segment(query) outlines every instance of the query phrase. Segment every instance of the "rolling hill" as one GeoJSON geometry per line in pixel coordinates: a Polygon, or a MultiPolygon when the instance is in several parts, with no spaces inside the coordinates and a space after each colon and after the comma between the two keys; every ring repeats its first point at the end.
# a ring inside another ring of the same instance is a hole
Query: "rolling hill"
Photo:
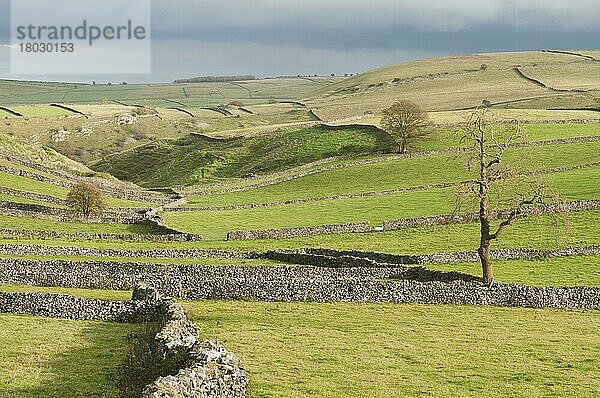
{"type": "Polygon", "coordinates": [[[314,93],[307,103],[326,119],[379,113],[393,101],[401,98],[415,101],[430,111],[454,110],[476,107],[486,100],[499,107],[527,108],[536,109],[597,107],[600,103],[600,62],[591,55],[575,52],[560,52],[539,51],[535,52],[507,52],[435,58],[393,65],[355,76],[324,88],[314,93]]]}

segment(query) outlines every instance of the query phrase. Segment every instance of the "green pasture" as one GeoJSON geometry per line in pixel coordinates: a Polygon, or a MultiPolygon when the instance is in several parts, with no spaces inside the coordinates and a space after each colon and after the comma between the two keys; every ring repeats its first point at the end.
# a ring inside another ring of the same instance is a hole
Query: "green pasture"
{"type": "MultiPolygon", "coordinates": [[[[362,250],[406,254],[418,254],[475,250],[479,243],[479,223],[469,223],[402,229],[404,230],[359,234],[342,234],[282,239],[270,239],[250,241],[237,241],[209,240],[201,242],[128,242],[113,240],[42,239],[1,236],[0,243],[15,244],[13,243],[59,246],[88,247],[102,249],[121,249],[134,250],[168,248],[187,248],[256,251],[318,247],[345,250],[362,250]]],[[[505,231],[501,238],[493,243],[492,249],[520,248],[541,249],[549,249],[575,246],[600,245],[600,237],[597,233],[597,227],[600,220],[600,210],[562,213],[558,217],[544,216],[521,219],[505,231]]]]}
{"type": "MultiPolygon", "coordinates": [[[[440,188],[387,195],[326,200],[306,203],[280,205],[245,209],[178,211],[161,213],[170,226],[190,232],[201,234],[207,238],[218,235],[222,239],[226,232],[234,230],[280,228],[329,224],[339,224],[351,222],[368,222],[372,225],[382,225],[383,221],[401,218],[429,216],[452,213],[457,210],[457,187],[452,188],[440,188]]],[[[600,199],[600,189],[597,185],[588,183],[600,179],[600,167],[555,173],[548,176],[548,183],[565,200],[600,199]]],[[[494,198],[494,205],[501,209],[513,206],[511,199],[513,181],[508,180],[502,184],[501,193],[494,198]]],[[[473,212],[477,210],[473,203],[466,201],[459,212],[473,212]]]]}
{"type": "MultiPolygon", "coordinates": [[[[496,279],[505,283],[515,283],[538,286],[600,286],[600,256],[570,256],[548,258],[541,260],[518,260],[494,261],[494,274],[496,279]]],[[[426,265],[427,268],[444,271],[456,271],[474,275],[479,277],[481,273],[481,265],[478,261],[469,263],[439,264],[426,265]]]]}
{"type": "MultiPolygon", "coordinates": [[[[466,169],[467,159],[453,155],[440,155],[396,160],[345,167],[306,176],[273,185],[243,191],[206,196],[188,196],[188,205],[206,207],[250,203],[257,203],[365,192],[370,192],[448,182],[458,182],[473,178],[474,173],[466,169]]],[[[600,161],[600,141],[596,142],[552,145],[530,148],[511,148],[506,151],[506,164],[512,164],[514,169],[533,170],[582,164],[600,161]]]]}
{"type": "Polygon", "coordinates": [[[11,107],[11,109],[22,114],[26,117],[34,118],[49,117],[54,117],[70,115],[78,115],[72,112],[61,108],[48,106],[39,106],[19,106],[11,107]]]}
{"type": "Polygon", "coordinates": [[[0,396],[20,398],[41,397],[118,397],[118,391],[111,383],[128,349],[127,336],[137,329],[137,325],[90,321],[77,321],[18,315],[0,314],[0,396]]]}
{"type": "Polygon", "coordinates": [[[332,156],[357,154],[386,150],[389,145],[387,137],[358,128],[335,131],[330,131],[323,128],[304,128],[263,136],[259,136],[223,142],[212,142],[198,136],[189,136],[175,140],[159,140],[119,155],[114,155],[93,166],[94,170],[108,172],[120,179],[132,181],[143,186],[159,186],[188,185],[222,179],[282,170],[332,156]]]}
{"type": "Polygon", "coordinates": [[[597,330],[600,326],[598,311],[581,311],[440,305],[341,303],[283,303],[200,301],[185,304],[187,310],[202,329],[203,336],[221,341],[244,361],[250,384],[250,397],[365,397],[405,397],[424,396],[447,397],[499,397],[514,396],[543,397],[593,397],[600,388],[600,342],[597,330]]]}
{"type": "Polygon", "coordinates": [[[254,104],[280,100],[285,100],[303,97],[330,84],[340,80],[340,78],[332,78],[319,77],[315,78],[279,78],[251,81],[216,83],[195,83],[131,84],[124,85],[119,82],[115,82],[111,85],[103,84],[73,84],[0,81],[1,102],[5,105],[24,104],[45,104],[54,102],[71,103],[98,103],[117,100],[127,103],[140,103],[148,105],[163,105],[167,103],[181,103],[185,106],[212,106],[226,104],[235,100],[239,100],[254,104]]]}

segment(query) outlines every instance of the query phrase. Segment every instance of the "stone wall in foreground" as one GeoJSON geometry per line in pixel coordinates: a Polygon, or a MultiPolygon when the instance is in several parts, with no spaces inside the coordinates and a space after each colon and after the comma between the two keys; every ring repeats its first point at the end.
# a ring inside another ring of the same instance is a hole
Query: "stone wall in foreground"
{"type": "Polygon", "coordinates": [[[186,316],[182,305],[169,298],[162,298],[156,290],[145,285],[137,286],[130,301],[109,301],[80,298],[61,294],[39,293],[8,293],[0,292],[0,313],[10,313],[81,320],[98,320],[122,322],[160,322],[162,326],[154,338],[165,359],[183,353],[184,357],[184,365],[177,374],[159,378],[145,388],[141,398],[160,398],[167,397],[200,398],[215,397],[242,398],[246,396],[247,384],[244,366],[241,361],[215,340],[199,340],[199,330],[186,316]]]}
{"type": "Polygon", "coordinates": [[[162,398],[167,397],[200,398],[216,397],[231,398],[242,398],[246,396],[247,384],[244,366],[238,358],[218,342],[210,340],[199,340],[199,330],[186,316],[182,305],[171,300],[166,302],[164,309],[164,325],[155,337],[155,341],[166,357],[185,351],[185,367],[179,370],[177,374],[159,378],[145,388],[142,394],[142,398],[162,398]]]}
{"type": "MultiPolygon", "coordinates": [[[[481,283],[472,275],[434,271],[424,268],[378,263],[372,259],[347,256],[336,260],[346,266],[238,266],[172,265],[94,261],[85,262],[12,259],[0,260],[0,283],[127,290],[142,282],[156,286],[163,293],[186,299],[213,299],[274,301],[353,302],[408,302],[438,304],[506,305],[512,306],[565,308],[600,309],[600,288],[590,287],[534,287],[511,284],[495,284],[489,287],[481,283]]],[[[322,261],[329,263],[331,258],[322,255],[322,261]]]]}

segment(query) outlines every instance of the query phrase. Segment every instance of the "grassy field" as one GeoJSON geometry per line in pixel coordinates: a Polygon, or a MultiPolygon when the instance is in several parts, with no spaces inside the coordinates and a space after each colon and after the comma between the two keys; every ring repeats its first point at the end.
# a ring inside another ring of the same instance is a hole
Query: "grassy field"
{"type": "Polygon", "coordinates": [[[247,175],[264,173],[281,170],[332,156],[358,154],[389,149],[388,138],[375,132],[363,130],[359,128],[336,131],[331,131],[320,128],[306,128],[268,135],[221,142],[209,141],[202,137],[192,135],[178,140],[160,140],[120,155],[115,155],[93,166],[95,170],[107,172],[121,179],[132,181],[143,186],[159,186],[188,185],[247,175]]]}
{"type": "Polygon", "coordinates": [[[200,106],[211,106],[225,104],[235,100],[240,100],[253,104],[279,100],[286,100],[303,97],[330,84],[341,80],[340,78],[320,77],[310,78],[284,78],[223,83],[131,84],[126,85],[82,84],[47,83],[0,81],[1,92],[0,101],[3,105],[26,104],[45,104],[53,102],[70,103],[92,103],[118,100],[130,104],[159,105],[183,103],[185,107],[200,106]]]}
{"type": "MultiPolygon", "coordinates": [[[[572,256],[574,257],[551,258],[540,260],[522,260],[494,261],[495,275],[497,279],[507,283],[515,283],[538,286],[600,286],[600,256],[572,256]]],[[[440,264],[427,265],[427,268],[445,271],[456,271],[479,276],[481,272],[481,263],[440,264]]]]}
{"type": "Polygon", "coordinates": [[[205,301],[185,304],[187,309],[202,328],[203,335],[223,342],[245,362],[250,382],[250,397],[363,397],[367,391],[369,397],[434,396],[438,397],[475,396],[497,397],[516,396],[541,397],[551,396],[572,397],[593,397],[599,389],[600,345],[596,331],[600,326],[597,310],[586,312],[511,308],[340,303],[335,304],[234,302],[205,301]]]}
{"type": "MultiPolygon", "coordinates": [[[[515,67],[551,86],[567,90],[598,88],[598,63],[571,55],[542,52],[523,52],[448,57],[403,63],[349,78],[287,78],[225,83],[97,85],[0,81],[0,103],[25,114],[25,118],[9,117],[0,110],[0,147],[47,165],[92,176],[89,167],[147,187],[186,186],[224,181],[222,188],[241,187],[324,167],[305,164],[337,155],[352,156],[354,160],[371,160],[392,149],[387,137],[371,128],[359,127],[337,131],[294,125],[315,120],[311,110],[328,121],[356,115],[365,117],[338,123],[379,124],[381,111],[397,99],[409,99],[426,107],[435,126],[427,138],[410,146],[415,153],[459,146],[460,130],[449,125],[462,122],[484,99],[491,102],[498,118],[519,118],[529,141],[600,135],[600,125],[558,122],[600,118],[600,112],[578,108],[597,108],[600,92],[556,91],[537,85],[517,74],[515,67]],[[72,104],[89,118],[46,105],[52,102],[72,104]],[[205,107],[225,106],[233,115],[225,116],[205,107]],[[191,133],[230,138],[221,142],[191,133]],[[278,102],[292,99],[304,101],[308,106],[278,102]],[[192,117],[173,107],[185,108],[196,116],[192,117]],[[241,101],[248,114],[231,101],[241,101]]],[[[204,338],[217,339],[246,363],[252,397],[407,397],[411,396],[462,397],[595,397],[600,389],[600,318],[597,311],[581,311],[493,307],[404,305],[364,303],[286,303],[198,301],[185,303],[186,310],[197,323],[204,338]]],[[[0,236],[0,243],[130,250],[157,249],[208,249],[261,251],[278,249],[323,248],[409,254],[472,251],[479,245],[480,223],[442,225],[381,232],[249,241],[225,241],[226,231],[367,221],[376,226],[389,219],[451,213],[455,208],[455,187],[353,198],[318,200],[308,203],[235,210],[199,210],[194,208],[304,199],[460,182],[474,177],[463,156],[439,155],[347,166],[348,159],[326,161],[325,166],[345,166],[251,190],[203,196],[194,193],[213,188],[184,188],[191,211],[162,213],[169,226],[205,236],[203,242],[133,242],[117,240],[47,239],[0,236]]],[[[79,322],[0,314],[0,397],[110,397],[119,395],[110,382],[127,350],[127,336],[140,326],[95,322],[79,322]]],[[[600,209],[520,219],[492,244],[492,249],[551,249],[600,244],[600,209]]],[[[600,255],[493,262],[498,282],[545,286],[600,286],[600,255]]],[[[505,158],[516,170],[535,170],[600,162],[600,141],[507,149],[505,158]]],[[[148,258],[131,252],[129,256],[0,255],[0,259],[91,261],[114,261],[117,267],[133,261],[153,264],[231,266],[279,266],[283,263],[258,259],[178,258],[148,258]]],[[[0,216],[0,228],[83,233],[152,234],[148,226],[58,222],[33,218],[0,216]]],[[[600,167],[543,174],[545,179],[565,200],[600,199],[600,167]]],[[[53,292],[91,298],[128,300],[131,291],[71,289],[0,284],[0,292],[53,292]]],[[[0,171],[1,186],[65,198],[69,189],[0,171]]],[[[479,262],[429,265],[431,269],[481,275],[479,262]]],[[[148,207],[147,203],[108,199],[109,206],[148,207]]],[[[506,195],[493,193],[493,205],[509,207],[506,195]]],[[[0,200],[37,202],[1,194],[0,200]]],[[[33,171],[1,159],[0,165],[33,171]]],[[[519,189],[512,179],[499,185],[519,189]]]]}
{"type": "MultiPolygon", "coordinates": [[[[457,188],[442,188],[388,195],[330,200],[297,204],[271,206],[248,209],[222,210],[206,210],[166,212],[162,214],[169,225],[191,232],[202,234],[208,237],[210,233],[244,229],[261,229],[356,222],[369,222],[373,225],[380,225],[385,221],[399,218],[429,216],[453,213],[456,209],[457,188]]],[[[560,193],[564,200],[575,200],[600,198],[600,190],[598,186],[585,182],[600,180],[600,167],[551,174],[548,179],[554,190],[560,193]]],[[[509,187],[514,182],[506,181],[503,188],[504,194],[494,200],[493,204],[499,208],[511,207],[509,187]]],[[[476,211],[475,206],[469,203],[463,207],[461,211],[476,211]]]]}
{"type": "MultiPolygon", "coordinates": [[[[0,237],[0,243],[13,243],[59,246],[88,247],[102,249],[125,249],[132,250],[166,248],[191,248],[254,251],[316,247],[346,250],[350,249],[406,254],[414,254],[448,252],[475,250],[479,241],[479,223],[412,228],[382,233],[350,234],[341,234],[299,238],[258,240],[254,241],[223,241],[222,236],[208,237],[204,242],[180,242],[176,243],[144,242],[130,242],[102,240],[38,239],[13,238],[4,236],[0,237]]],[[[533,217],[521,220],[512,226],[491,248],[516,248],[547,249],[574,246],[600,245],[600,238],[597,233],[597,228],[600,217],[600,211],[583,211],[572,213],[565,213],[559,218],[548,216],[533,217]]]]}
{"type": "MultiPolygon", "coordinates": [[[[25,190],[31,192],[49,195],[58,198],[66,198],[69,191],[68,188],[63,187],[17,175],[0,171],[0,186],[16,189],[25,190]]],[[[129,200],[110,197],[106,197],[106,202],[108,206],[119,207],[144,208],[154,207],[154,205],[150,203],[129,200]]]]}
{"type": "MultiPolygon", "coordinates": [[[[258,203],[364,192],[380,191],[392,189],[405,188],[437,183],[465,181],[473,177],[473,173],[466,170],[466,160],[455,155],[434,156],[404,159],[346,167],[310,175],[284,182],[254,189],[208,196],[188,196],[188,204],[195,206],[217,206],[248,203],[258,203]]],[[[536,170],[563,166],[592,163],[600,160],[600,142],[567,144],[537,147],[534,153],[531,148],[511,148],[506,151],[506,160],[513,164],[514,169],[536,170]]]]}
{"type": "Polygon", "coordinates": [[[136,329],[137,325],[87,321],[77,321],[42,318],[29,316],[0,314],[0,397],[28,398],[33,397],[117,397],[119,392],[110,383],[127,350],[127,335],[136,329]]]}
{"type": "Polygon", "coordinates": [[[592,85],[596,75],[594,61],[578,59],[570,55],[535,52],[515,52],[466,55],[421,60],[385,67],[350,78],[315,92],[307,103],[328,121],[347,116],[363,115],[368,113],[379,114],[397,98],[409,99],[422,105],[429,111],[455,110],[479,106],[484,99],[494,104],[509,102],[510,107],[543,109],[552,108],[577,108],[596,105],[597,93],[554,92],[524,79],[513,70],[518,66],[535,75],[551,69],[557,75],[564,76],[564,88],[573,89],[588,82],[592,85]],[[571,65],[578,60],[576,69],[571,65]]]}

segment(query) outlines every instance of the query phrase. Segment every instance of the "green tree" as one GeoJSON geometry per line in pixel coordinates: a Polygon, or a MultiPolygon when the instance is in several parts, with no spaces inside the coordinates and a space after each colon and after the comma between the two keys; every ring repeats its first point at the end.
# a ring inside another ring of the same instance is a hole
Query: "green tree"
{"type": "Polygon", "coordinates": [[[91,183],[85,182],[80,182],[73,186],[67,196],[67,204],[75,211],[80,214],[85,218],[88,218],[93,215],[100,214],[106,207],[104,195],[100,189],[91,183]]]}
{"type": "Polygon", "coordinates": [[[382,124],[383,129],[393,138],[398,147],[398,153],[406,153],[407,147],[419,139],[427,135],[429,132],[426,127],[429,125],[429,119],[427,114],[419,105],[407,100],[402,100],[395,103],[391,106],[383,111],[382,124]]]}

